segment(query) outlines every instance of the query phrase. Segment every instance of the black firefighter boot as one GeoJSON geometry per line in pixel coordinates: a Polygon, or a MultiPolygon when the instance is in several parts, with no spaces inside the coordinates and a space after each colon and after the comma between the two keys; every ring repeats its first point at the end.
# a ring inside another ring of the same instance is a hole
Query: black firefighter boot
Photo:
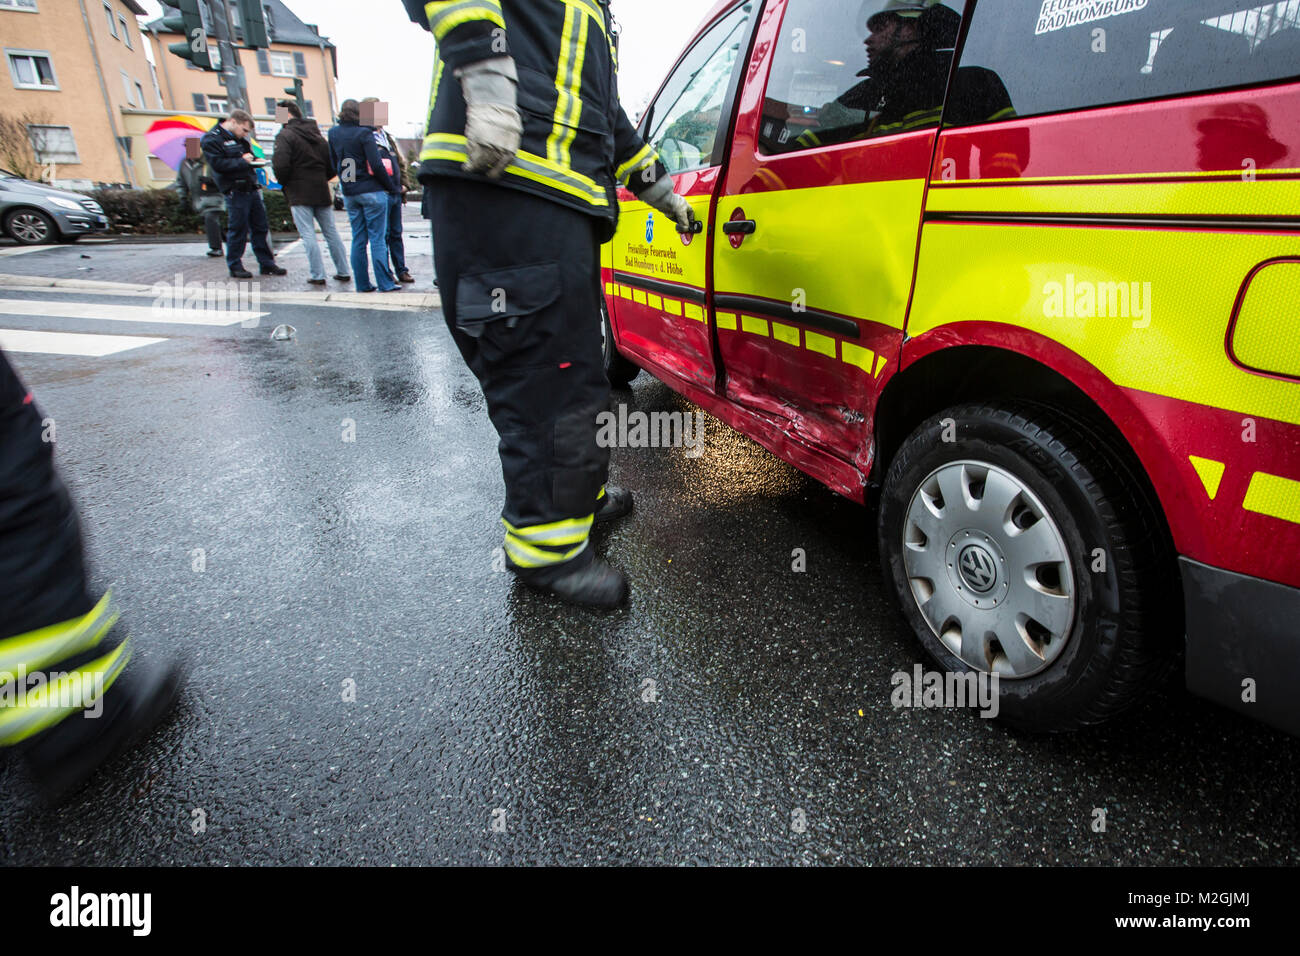
{"type": "Polygon", "coordinates": [[[148,661],[134,657],[103,693],[100,703],[103,709],[97,717],[87,716],[94,708],[67,717],[19,745],[33,784],[47,802],[54,803],[80,786],[103,764],[141,740],[173,707],[184,679],[184,666],[177,662],[164,663],[148,661]]]}
{"type": "Polygon", "coordinates": [[[612,611],[623,605],[628,598],[630,589],[627,576],[598,557],[588,548],[584,554],[565,564],[543,571],[520,568],[507,558],[507,563],[523,583],[532,589],[551,594],[568,603],[598,610],[612,611]]]}
{"type": "Polygon", "coordinates": [[[598,508],[594,516],[594,524],[599,525],[616,520],[630,513],[634,506],[632,493],[628,490],[616,485],[606,485],[601,496],[598,500],[598,508]]]}

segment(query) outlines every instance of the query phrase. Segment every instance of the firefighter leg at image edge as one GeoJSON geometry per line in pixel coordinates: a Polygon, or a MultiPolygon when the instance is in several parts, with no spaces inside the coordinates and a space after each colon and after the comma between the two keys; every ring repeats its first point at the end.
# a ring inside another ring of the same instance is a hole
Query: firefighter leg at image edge
{"type": "Polygon", "coordinates": [[[472,181],[440,179],[430,184],[437,273],[446,321],[461,354],[481,384],[497,432],[506,496],[503,518],[507,564],[524,583],[577,604],[601,608],[615,608],[628,597],[627,578],[594,555],[589,537],[593,524],[619,517],[632,509],[631,493],[606,484],[610,451],[597,445],[597,415],[607,408],[610,388],[603,367],[599,327],[599,221],[582,213],[524,193],[472,181]]]}
{"type": "Polygon", "coordinates": [[[6,358],[0,351],[0,579],[5,583],[0,595],[0,755],[15,753],[22,757],[36,786],[48,798],[56,798],[78,785],[102,763],[153,726],[174,703],[181,681],[180,666],[150,664],[133,656],[132,640],[124,634],[108,593],[98,600],[88,591],[80,526],[76,510],[53,465],[53,444],[45,439],[42,416],[6,358]]]}

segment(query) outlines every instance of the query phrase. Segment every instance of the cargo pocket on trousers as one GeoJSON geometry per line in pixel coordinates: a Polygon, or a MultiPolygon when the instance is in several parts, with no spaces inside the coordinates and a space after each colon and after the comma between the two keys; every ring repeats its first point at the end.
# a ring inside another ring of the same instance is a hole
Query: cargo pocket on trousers
{"type": "Polygon", "coordinates": [[[559,262],[547,262],[460,276],[456,296],[456,325],[459,331],[476,340],[485,360],[493,364],[506,361],[517,367],[546,364],[543,345],[553,333],[541,314],[558,300],[561,294],[561,276],[559,262]]]}

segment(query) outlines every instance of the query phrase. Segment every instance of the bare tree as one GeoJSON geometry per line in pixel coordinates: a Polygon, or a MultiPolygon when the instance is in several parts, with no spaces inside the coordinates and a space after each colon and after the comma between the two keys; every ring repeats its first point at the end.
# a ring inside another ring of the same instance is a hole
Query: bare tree
{"type": "Polygon", "coordinates": [[[45,110],[29,110],[20,114],[4,112],[0,114],[0,165],[21,177],[34,180],[39,178],[41,166],[34,149],[30,127],[50,125],[50,115],[45,110]]]}

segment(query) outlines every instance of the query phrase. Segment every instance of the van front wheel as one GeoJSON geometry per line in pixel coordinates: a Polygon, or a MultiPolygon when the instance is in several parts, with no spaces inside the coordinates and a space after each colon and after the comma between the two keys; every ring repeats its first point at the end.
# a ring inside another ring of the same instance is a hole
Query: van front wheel
{"type": "Polygon", "coordinates": [[[946,671],[998,674],[1000,717],[1026,730],[1067,731],[1103,722],[1131,706],[1167,673],[1182,623],[1173,556],[1144,483],[1109,438],[1085,422],[1056,408],[1019,403],[957,405],[924,422],[906,441],[888,468],[878,518],[881,564],[904,613],[928,654],[946,671]]]}

